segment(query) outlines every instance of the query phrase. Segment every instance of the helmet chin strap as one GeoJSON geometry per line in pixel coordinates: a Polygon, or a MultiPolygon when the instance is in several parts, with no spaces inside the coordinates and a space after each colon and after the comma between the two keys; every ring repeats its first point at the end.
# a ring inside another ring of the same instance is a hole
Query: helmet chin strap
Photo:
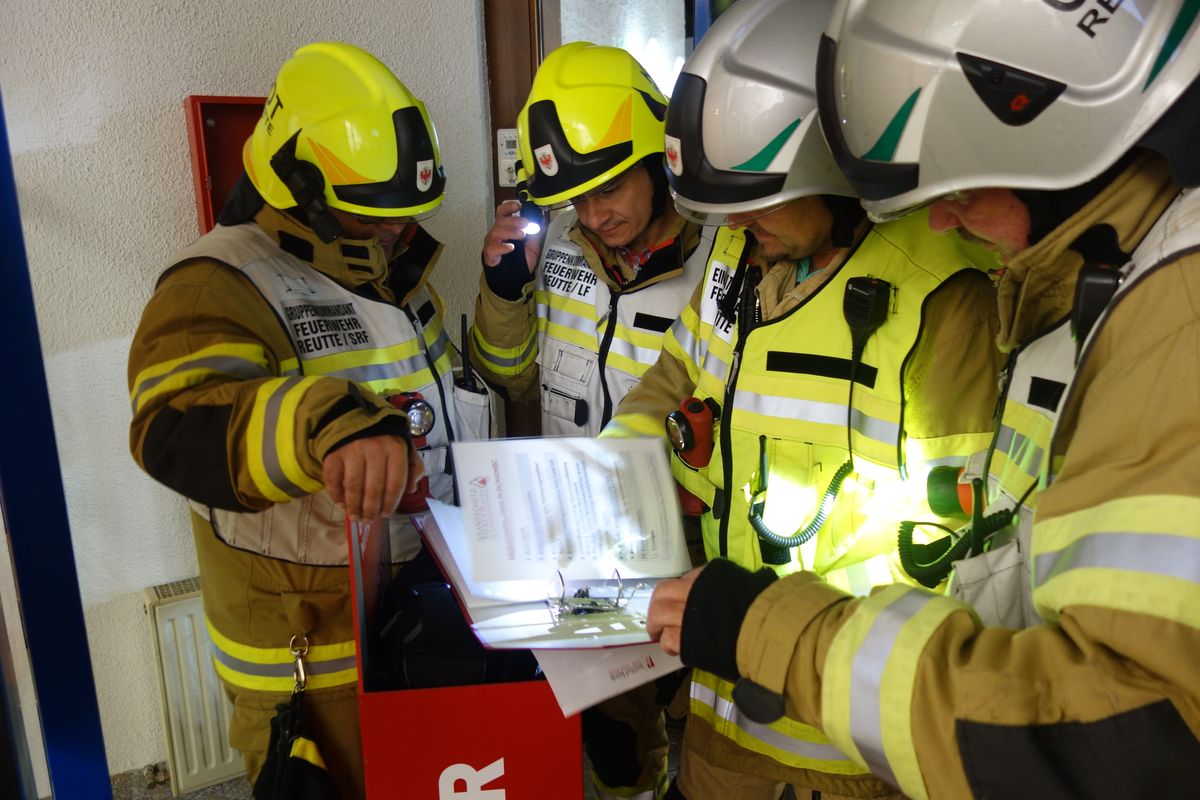
{"type": "Polygon", "coordinates": [[[846,248],[854,244],[858,228],[865,216],[865,211],[857,198],[837,195],[820,195],[822,202],[833,218],[831,233],[831,243],[834,248],[846,248]]]}
{"type": "Polygon", "coordinates": [[[328,207],[324,198],[324,177],[316,165],[299,159],[294,155],[299,130],[270,158],[271,167],[291,193],[309,226],[324,243],[329,244],[341,237],[343,232],[340,224],[328,207]]]}
{"type": "Polygon", "coordinates": [[[641,163],[645,166],[653,187],[651,220],[658,220],[666,211],[669,200],[669,185],[662,153],[653,153],[643,158],[641,163]]]}

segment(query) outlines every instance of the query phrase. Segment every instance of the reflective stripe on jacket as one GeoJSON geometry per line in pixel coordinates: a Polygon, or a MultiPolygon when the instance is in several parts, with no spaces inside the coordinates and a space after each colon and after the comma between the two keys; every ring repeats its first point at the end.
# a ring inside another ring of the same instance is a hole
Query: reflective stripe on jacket
{"type": "MultiPolygon", "coordinates": [[[[1153,613],[1200,628],[1200,539],[1193,533],[1200,509],[1194,496],[1158,495],[1119,499],[1045,520],[1033,519],[1033,602],[1039,614],[1048,621],[1057,621],[1060,608],[1090,601],[1100,593],[1107,606],[1134,613],[1153,613]],[[1114,579],[1139,587],[1136,592],[1110,593],[1108,589],[1114,579]]],[[[1078,362],[1064,393],[1063,405],[1075,399],[1075,383],[1115,307],[1159,268],[1200,249],[1200,191],[1185,189],[1135,250],[1117,292],[1081,347],[1078,362]]],[[[1051,486],[1061,465],[1061,457],[1043,469],[1043,486],[1051,486]]],[[[1046,452],[1056,452],[1060,432],[1057,419],[1046,452]]]]}

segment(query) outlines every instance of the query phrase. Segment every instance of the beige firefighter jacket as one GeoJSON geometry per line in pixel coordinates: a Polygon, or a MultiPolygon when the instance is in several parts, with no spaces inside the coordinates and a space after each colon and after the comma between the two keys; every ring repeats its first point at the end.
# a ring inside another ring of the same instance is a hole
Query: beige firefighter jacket
{"type": "MultiPolygon", "coordinates": [[[[130,446],[135,459],[151,476],[199,504],[237,511],[257,511],[273,505],[250,474],[254,464],[246,450],[247,428],[254,423],[253,408],[261,383],[284,373],[282,366],[299,360],[280,319],[246,277],[214,260],[195,258],[163,273],[146,307],[131,347],[128,378],[134,405],[130,446]],[[232,356],[238,362],[261,361],[261,375],[245,379],[222,373],[220,356],[232,356]],[[179,366],[205,352],[217,357],[177,377],[179,366]]],[[[318,242],[312,232],[284,213],[264,205],[254,222],[271,237],[304,254],[304,260],[336,282],[401,306],[424,287],[440,305],[427,280],[442,246],[418,229],[410,246],[414,259],[404,297],[396,297],[395,287],[401,284],[375,242],[340,239],[329,245],[318,242]]],[[[403,414],[376,395],[344,379],[322,376],[314,378],[295,408],[292,449],[305,478],[320,484],[323,460],[332,447],[390,417],[403,419],[403,414]]]]}
{"type": "MultiPolygon", "coordinates": [[[[1072,579],[1034,598],[1046,623],[1021,631],[983,627],[965,604],[906,587],[889,587],[867,598],[851,599],[807,572],[776,581],[749,608],[736,645],[741,675],[786,696],[787,713],[822,728],[838,746],[914,798],[1094,796],[1188,796],[1196,791],[1200,758],[1200,409],[1200,257],[1193,248],[1169,257],[1121,297],[1093,336],[1066,401],[1052,450],[1058,476],[1040,492],[1033,527],[1033,552],[1078,544],[1080,554],[1099,541],[1141,540],[1122,553],[1119,567],[1074,570],[1072,579]],[[1159,551],[1172,554],[1165,564],[1152,563],[1159,551]]],[[[1070,314],[1081,257],[1067,247],[1097,223],[1113,226],[1124,252],[1132,252],[1178,194],[1161,159],[1143,155],[1077,214],[1012,261],[999,286],[1000,347],[1010,350],[1070,314]]]]}

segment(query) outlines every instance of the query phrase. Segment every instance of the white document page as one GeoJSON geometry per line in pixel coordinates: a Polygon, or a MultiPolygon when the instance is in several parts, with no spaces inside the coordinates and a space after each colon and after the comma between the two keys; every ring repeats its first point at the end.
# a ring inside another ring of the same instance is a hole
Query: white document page
{"type": "Polygon", "coordinates": [[[473,581],[464,575],[470,570],[470,555],[465,543],[461,509],[430,499],[431,514],[415,521],[424,540],[449,580],[474,632],[484,646],[493,649],[541,647],[560,649],[613,647],[647,642],[645,615],[654,579],[628,581],[619,586],[614,582],[598,580],[571,582],[566,592],[556,580],[473,581]],[[560,610],[553,601],[567,599],[585,605],[588,599],[614,600],[620,591],[624,602],[619,610],[579,613],[570,609],[560,610]],[[575,600],[574,591],[587,586],[588,598],[575,600]]]}
{"type": "Polygon", "coordinates": [[[682,668],[682,663],[678,657],[667,655],[657,643],[588,650],[534,650],[535,655],[565,716],[569,716],[593,705],[682,668]]]}
{"type": "Polygon", "coordinates": [[[463,510],[429,497],[428,502],[434,525],[427,518],[417,523],[423,538],[452,585],[458,590],[462,602],[469,610],[493,606],[508,606],[513,603],[536,602],[544,605],[546,600],[554,591],[554,581],[547,579],[484,582],[473,580],[471,552],[467,540],[468,535],[463,525],[463,510]]]}
{"type": "Polygon", "coordinates": [[[476,581],[553,579],[559,573],[565,581],[619,578],[623,580],[680,575],[690,567],[675,490],[662,442],[654,439],[601,439],[566,437],[453,443],[452,450],[471,558],[471,578],[476,581]]]}

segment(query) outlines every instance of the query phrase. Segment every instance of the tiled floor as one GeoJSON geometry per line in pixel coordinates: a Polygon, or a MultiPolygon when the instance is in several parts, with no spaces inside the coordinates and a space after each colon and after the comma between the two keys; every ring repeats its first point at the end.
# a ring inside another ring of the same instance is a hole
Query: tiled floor
{"type": "MultiPolygon", "coordinates": [[[[152,788],[147,788],[145,779],[139,770],[112,777],[113,800],[171,800],[172,796],[169,782],[156,785],[152,788]]],[[[250,786],[244,778],[240,778],[183,795],[186,800],[248,800],[252,797],[250,786]]]]}
{"type": "MultiPolygon", "coordinates": [[[[140,772],[131,772],[114,777],[112,783],[114,800],[172,800],[169,782],[147,788],[145,779],[140,772]]],[[[249,784],[242,777],[234,780],[183,795],[183,800],[251,800],[252,796],[249,784]]],[[[678,764],[682,724],[672,724],[667,727],[670,736],[669,771],[673,777],[678,764]]],[[[585,762],[583,773],[584,800],[596,800],[596,795],[590,780],[585,762]]],[[[780,800],[795,800],[789,788],[780,800]]]]}
{"type": "MultiPolygon", "coordinates": [[[[113,800],[172,800],[169,783],[158,784],[152,788],[147,788],[145,779],[140,772],[134,771],[113,778],[113,800]]],[[[250,787],[243,777],[231,781],[183,795],[183,800],[248,800],[252,797],[250,787]]],[[[669,758],[669,769],[672,777],[678,764],[679,745],[682,732],[682,725],[674,724],[668,727],[671,743],[669,758]]],[[[585,763],[582,777],[585,800],[596,800],[595,791],[588,776],[588,769],[585,763]]]]}

